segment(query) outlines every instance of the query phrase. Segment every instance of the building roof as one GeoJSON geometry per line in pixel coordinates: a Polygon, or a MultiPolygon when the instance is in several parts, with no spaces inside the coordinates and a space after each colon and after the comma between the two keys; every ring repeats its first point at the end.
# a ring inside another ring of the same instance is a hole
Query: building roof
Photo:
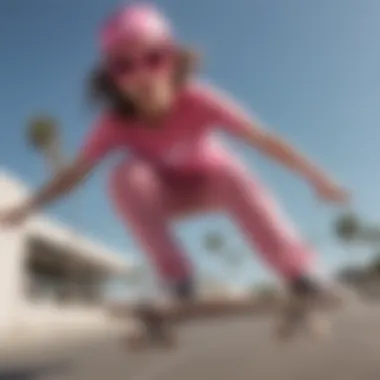
{"type": "Polygon", "coordinates": [[[42,216],[38,216],[32,219],[28,227],[28,235],[32,237],[40,239],[62,248],[68,247],[67,252],[74,252],[75,256],[84,260],[92,262],[114,272],[127,273],[133,270],[135,266],[126,260],[122,255],[107,247],[101,242],[83,235],[66,225],[55,220],[42,216]]]}
{"type": "MultiPolygon", "coordinates": [[[[127,273],[134,270],[135,264],[127,260],[122,254],[107,247],[101,242],[85,236],[76,230],[65,224],[44,215],[35,215],[28,221],[26,230],[29,236],[42,240],[62,248],[69,247],[68,252],[75,252],[76,257],[86,261],[90,260],[95,264],[103,267],[114,273],[127,273]]],[[[10,204],[14,204],[28,196],[30,190],[22,180],[9,171],[4,170],[0,168],[0,207],[5,207],[10,204]]]]}

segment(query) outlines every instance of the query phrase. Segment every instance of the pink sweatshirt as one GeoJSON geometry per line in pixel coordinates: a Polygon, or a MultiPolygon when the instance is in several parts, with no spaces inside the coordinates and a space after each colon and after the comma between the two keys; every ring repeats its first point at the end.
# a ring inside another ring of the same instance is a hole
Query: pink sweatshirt
{"type": "Polygon", "coordinates": [[[218,90],[207,85],[193,82],[183,89],[179,95],[169,115],[161,127],[156,129],[144,128],[141,122],[135,121],[128,122],[113,115],[105,114],[97,121],[87,137],[81,153],[83,158],[94,165],[103,159],[108,153],[118,150],[127,150],[138,157],[151,160],[160,165],[178,168],[182,170],[199,168],[209,160],[209,156],[216,153],[225,154],[216,141],[209,136],[217,126],[238,136],[250,129],[251,117],[232,100],[218,90]]]}

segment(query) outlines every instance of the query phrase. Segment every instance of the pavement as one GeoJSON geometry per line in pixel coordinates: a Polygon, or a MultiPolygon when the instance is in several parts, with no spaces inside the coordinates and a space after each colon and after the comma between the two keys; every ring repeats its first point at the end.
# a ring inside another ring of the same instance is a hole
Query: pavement
{"type": "Polygon", "coordinates": [[[0,373],[0,380],[88,380],[232,380],[256,379],[261,380],[380,380],[380,305],[357,302],[333,317],[333,332],[326,340],[316,341],[303,336],[289,344],[280,344],[273,339],[272,332],[273,321],[268,318],[236,318],[225,321],[198,322],[187,326],[181,330],[181,347],[172,351],[152,351],[140,354],[127,352],[115,336],[103,337],[86,345],[72,347],[49,365],[37,367],[12,368],[13,372],[0,373]]]}

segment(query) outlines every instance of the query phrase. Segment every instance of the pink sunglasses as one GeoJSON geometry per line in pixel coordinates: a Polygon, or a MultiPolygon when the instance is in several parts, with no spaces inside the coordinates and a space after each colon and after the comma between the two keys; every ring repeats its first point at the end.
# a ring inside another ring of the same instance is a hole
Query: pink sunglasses
{"type": "Polygon", "coordinates": [[[133,57],[123,56],[115,57],[109,61],[108,66],[112,76],[121,77],[132,76],[141,70],[154,71],[159,70],[167,66],[173,59],[173,52],[169,50],[165,49],[158,49],[149,51],[143,54],[139,57],[133,57]]]}

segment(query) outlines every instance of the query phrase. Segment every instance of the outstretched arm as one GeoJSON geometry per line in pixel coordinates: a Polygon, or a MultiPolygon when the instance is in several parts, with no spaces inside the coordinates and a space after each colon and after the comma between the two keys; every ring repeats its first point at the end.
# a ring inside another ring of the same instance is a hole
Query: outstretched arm
{"type": "Polygon", "coordinates": [[[25,211],[25,215],[44,207],[67,194],[79,185],[88,175],[91,172],[93,165],[80,158],[78,158],[55,174],[53,178],[39,190],[20,207],[25,211]]]}
{"type": "Polygon", "coordinates": [[[293,171],[308,181],[314,183],[319,181],[328,175],[324,172],[305,155],[293,146],[280,137],[263,129],[257,122],[249,122],[240,133],[243,140],[251,146],[257,149],[269,157],[293,171]]]}
{"type": "Polygon", "coordinates": [[[324,198],[331,200],[342,201],[346,199],[346,194],[332,180],[328,175],[308,158],[294,147],[278,136],[266,130],[258,120],[253,117],[248,113],[233,100],[226,95],[219,91],[208,87],[204,87],[201,94],[203,104],[207,119],[211,122],[220,126],[225,130],[238,137],[250,145],[289,169],[301,176],[315,187],[318,193],[324,198]]]}
{"type": "Polygon", "coordinates": [[[0,211],[0,223],[13,225],[20,223],[31,213],[44,207],[68,193],[81,183],[89,174],[97,164],[108,152],[112,147],[112,141],[105,124],[102,122],[97,125],[90,133],[85,142],[78,156],[73,162],[59,170],[50,181],[46,184],[31,197],[24,202],[8,210],[0,211]]]}
{"type": "Polygon", "coordinates": [[[241,139],[250,145],[281,164],[296,172],[308,180],[312,180],[325,174],[304,155],[280,137],[265,129],[262,123],[248,112],[229,96],[219,90],[205,86],[203,88],[203,99],[206,111],[211,122],[216,124],[228,132],[241,139]]]}

